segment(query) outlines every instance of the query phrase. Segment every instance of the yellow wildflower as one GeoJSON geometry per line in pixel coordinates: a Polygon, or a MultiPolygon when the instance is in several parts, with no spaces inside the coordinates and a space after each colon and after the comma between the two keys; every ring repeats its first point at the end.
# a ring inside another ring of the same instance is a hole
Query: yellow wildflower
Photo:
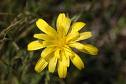
{"type": "Polygon", "coordinates": [[[28,44],[28,49],[29,51],[36,50],[44,48],[44,49],[41,54],[41,56],[37,63],[35,67],[35,71],[40,72],[48,65],[48,70],[53,73],[57,67],[59,77],[61,78],[65,78],[67,74],[67,68],[68,68],[70,64],[70,59],[71,61],[80,71],[83,67],[84,69],[84,64],[80,57],[73,51],[72,50],[71,48],[75,48],[82,52],[87,53],[92,55],[96,55],[98,51],[99,50],[95,47],[89,44],[83,44],[79,42],[79,41],[87,39],[91,37],[92,35],[92,33],[90,32],[85,32],[79,33],[79,32],[85,25],[85,23],[81,22],[71,22],[70,18],[66,17],[64,13],[60,13],[57,19],[56,25],[57,29],[57,32],[55,29],[48,25],[49,24],[42,19],[38,19],[36,22],[37,27],[44,33],[38,34],[34,34],[34,38],[35,38],[39,39],[28,44]]]}

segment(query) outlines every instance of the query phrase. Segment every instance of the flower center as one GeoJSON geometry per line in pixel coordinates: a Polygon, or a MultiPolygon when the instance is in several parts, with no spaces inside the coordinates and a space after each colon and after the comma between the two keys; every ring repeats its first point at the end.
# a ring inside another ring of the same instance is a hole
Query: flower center
{"type": "Polygon", "coordinates": [[[56,44],[58,48],[63,48],[67,43],[66,42],[66,38],[64,36],[63,38],[59,38],[56,40],[56,44]]]}

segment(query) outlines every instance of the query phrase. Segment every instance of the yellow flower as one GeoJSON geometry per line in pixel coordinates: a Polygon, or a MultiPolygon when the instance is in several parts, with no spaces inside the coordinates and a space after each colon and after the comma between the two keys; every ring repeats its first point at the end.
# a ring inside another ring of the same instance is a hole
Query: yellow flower
{"type": "Polygon", "coordinates": [[[84,68],[84,64],[80,57],[73,51],[72,50],[71,48],[75,48],[82,52],[87,53],[92,55],[96,55],[98,51],[99,50],[95,47],[89,44],[83,44],[79,42],[79,41],[87,39],[91,37],[92,35],[92,33],[90,32],[85,32],[79,33],[79,32],[85,25],[85,23],[81,22],[71,22],[70,18],[66,17],[64,13],[60,13],[57,19],[56,26],[57,28],[57,32],[55,29],[48,25],[49,24],[42,19],[38,19],[36,22],[37,27],[44,33],[36,34],[34,34],[34,38],[35,38],[39,39],[28,44],[28,49],[29,51],[36,50],[44,48],[44,49],[41,54],[41,56],[37,63],[35,67],[35,71],[40,72],[48,65],[48,70],[53,73],[57,67],[59,77],[61,78],[65,78],[67,74],[67,68],[68,68],[70,64],[70,59],[72,63],[80,70],[83,68],[84,68]]]}

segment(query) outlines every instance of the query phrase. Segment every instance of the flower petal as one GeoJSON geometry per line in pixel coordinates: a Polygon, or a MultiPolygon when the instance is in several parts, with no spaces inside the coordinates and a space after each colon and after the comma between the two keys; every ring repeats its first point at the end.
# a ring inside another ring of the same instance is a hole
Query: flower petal
{"type": "Polygon", "coordinates": [[[82,22],[76,22],[72,24],[71,28],[72,28],[71,32],[77,32],[81,30],[86,24],[82,22]]]}
{"type": "Polygon", "coordinates": [[[36,72],[40,72],[48,65],[48,61],[47,63],[46,60],[41,57],[38,61],[35,66],[35,70],[36,72]]]}
{"type": "Polygon", "coordinates": [[[83,67],[84,69],[84,64],[80,57],[76,54],[73,55],[76,55],[72,58],[71,59],[72,62],[80,71],[83,67]]]}
{"type": "Polygon", "coordinates": [[[60,57],[60,49],[56,49],[55,53],[54,51],[54,56],[59,59],[60,57]]]}
{"type": "Polygon", "coordinates": [[[27,48],[28,48],[29,51],[33,50],[37,50],[45,47],[45,46],[42,41],[40,41],[36,40],[38,41],[33,41],[29,43],[27,48]]]}
{"type": "Polygon", "coordinates": [[[65,54],[71,58],[74,57],[74,54],[71,48],[69,47],[66,48],[65,46],[64,50],[65,54]]]}
{"type": "Polygon", "coordinates": [[[43,41],[43,45],[45,45],[47,47],[51,47],[55,46],[53,41],[43,41]]]}
{"type": "Polygon", "coordinates": [[[70,61],[69,57],[70,59],[69,55],[65,54],[66,58],[67,67],[71,66],[70,65],[70,61]]]}
{"type": "Polygon", "coordinates": [[[56,34],[56,33],[55,29],[48,25],[49,24],[42,19],[38,19],[36,22],[37,27],[42,31],[47,34],[53,36],[57,35],[56,34]]]}
{"type": "Polygon", "coordinates": [[[92,45],[88,44],[84,44],[84,50],[86,50],[89,54],[93,55],[97,55],[98,53],[98,49],[92,45]]]}
{"type": "Polygon", "coordinates": [[[51,55],[50,54],[55,51],[55,48],[53,47],[48,47],[44,49],[41,54],[41,58],[42,56],[43,58],[48,60],[50,57],[47,57],[51,55]]]}
{"type": "Polygon", "coordinates": [[[57,31],[59,34],[63,34],[64,35],[68,33],[70,27],[71,21],[68,17],[66,17],[64,13],[60,13],[57,19],[57,25],[56,23],[57,27],[57,31]]]}
{"type": "Polygon", "coordinates": [[[89,38],[92,37],[92,33],[90,32],[82,32],[84,33],[80,33],[80,36],[76,41],[84,40],[89,38]]]}
{"type": "Polygon", "coordinates": [[[69,58],[69,55],[66,54],[65,51],[63,51],[61,52],[62,60],[65,66],[66,65],[68,68],[70,64],[69,58]]]}
{"type": "Polygon", "coordinates": [[[67,35],[66,42],[73,41],[77,40],[77,39],[79,36],[79,32],[72,32],[74,33],[70,33],[67,35]]]}
{"type": "Polygon", "coordinates": [[[70,45],[70,46],[79,50],[86,53],[93,55],[97,55],[98,51],[98,49],[92,45],[88,44],[82,44],[78,42],[76,42],[71,44],[70,45]]]}
{"type": "Polygon", "coordinates": [[[32,37],[39,39],[48,41],[53,40],[54,40],[54,38],[46,34],[34,34],[34,36],[32,37]]]}
{"type": "Polygon", "coordinates": [[[54,56],[50,59],[48,67],[50,73],[51,71],[53,73],[55,70],[57,62],[57,58],[54,56]]]}
{"type": "Polygon", "coordinates": [[[58,63],[58,74],[60,78],[65,78],[67,74],[67,66],[63,63],[64,62],[59,60],[58,63]]]}

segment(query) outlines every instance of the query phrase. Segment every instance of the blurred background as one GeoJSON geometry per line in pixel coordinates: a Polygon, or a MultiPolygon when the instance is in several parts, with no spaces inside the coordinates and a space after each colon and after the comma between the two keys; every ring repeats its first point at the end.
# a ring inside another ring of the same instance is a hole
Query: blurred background
{"type": "Polygon", "coordinates": [[[126,0],[0,0],[0,84],[126,84],[126,0]],[[30,52],[27,51],[27,44],[36,39],[32,37],[34,33],[39,33],[40,31],[36,28],[35,22],[38,18],[42,18],[48,22],[51,26],[55,27],[55,22],[57,17],[60,12],[64,12],[74,21],[82,21],[86,23],[86,27],[83,31],[92,31],[94,36],[90,39],[86,40],[86,42],[94,45],[99,48],[99,52],[97,56],[93,56],[79,52],[77,52],[85,63],[85,69],[79,70],[71,64],[68,70],[68,76],[64,79],[59,79],[57,72],[52,74],[48,72],[47,67],[43,72],[39,74],[34,71],[34,67],[37,61],[40,56],[41,50],[30,52]]]}

